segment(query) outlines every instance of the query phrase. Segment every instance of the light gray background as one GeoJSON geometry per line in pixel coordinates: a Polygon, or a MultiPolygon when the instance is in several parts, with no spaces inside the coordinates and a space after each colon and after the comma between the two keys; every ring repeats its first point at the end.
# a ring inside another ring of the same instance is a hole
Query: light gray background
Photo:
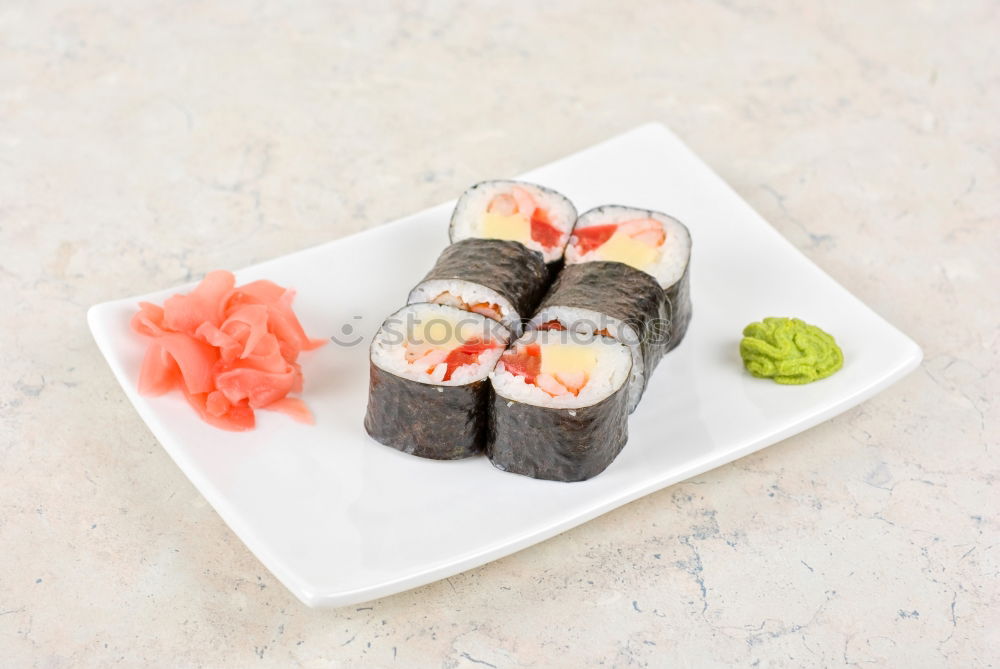
{"type": "Polygon", "coordinates": [[[994,666],[1000,651],[1000,555],[997,379],[1000,191],[1000,6],[995,2],[751,2],[337,3],[215,2],[2,3],[0,17],[0,657],[12,666],[397,666],[401,667],[710,666],[994,666]],[[83,315],[91,303],[177,284],[215,268],[236,268],[364,229],[448,199],[476,180],[518,173],[650,120],[665,122],[814,262],[925,347],[922,369],[866,404],[777,446],[634,503],[520,554],[427,587],[346,610],[309,611],[290,596],[239,542],[170,461],[131,409],[90,339],[83,315]]]}

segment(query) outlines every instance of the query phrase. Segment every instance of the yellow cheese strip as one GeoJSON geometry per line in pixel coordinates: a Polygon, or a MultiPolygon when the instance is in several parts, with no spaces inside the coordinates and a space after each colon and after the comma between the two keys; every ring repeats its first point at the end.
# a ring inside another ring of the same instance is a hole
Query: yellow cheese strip
{"type": "Polygon", "coordinates": [[[644,271],[656,260],[659,250],[644,243],[636,240],[619,230],[604,244],[599,249],[599,257],[604,260],[620,262],[644,271]]]}
{"type": "Polygon", "coordinates": [[[449,351],[464,343],[470,334],[469,329],[475,326],[470,323],[466,323],[442,314],[436,314],[423,317],[412,325],[408,339],[408,349],[420,349],[435,348],[449,351]]]}
{"type": "Polygon", "coordinates": [[[595,367],[597,360],[596,352],[591,347],[568,344],[560,344],[556,345],[541,345],[541,362],[540,373],[554,375],[565,373],[582,372],[588,373],[595,367]]]}
{"type": "Polygon", "coordinates": [[[507,216],[492,212],[486,212],[483,216],[483,235],[487,238],[515,241],[526,243],[530,240],[530,225],[522,214],[515,214],[507,216]]]}

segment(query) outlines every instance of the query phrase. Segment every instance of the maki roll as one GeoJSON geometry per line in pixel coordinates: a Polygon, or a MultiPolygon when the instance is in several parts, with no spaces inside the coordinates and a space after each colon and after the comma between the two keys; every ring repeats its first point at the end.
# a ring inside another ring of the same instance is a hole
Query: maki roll
{"type": "Polygon", "coordinates": [[[499,180],[481,182],[467,189],[458,200],[450,224],[449,235],[452,242],[473,238],[494,239],[515,241],[539,253],[550,268],[557,270],[577,217],[576,209],[568,198],[553,190],[537,185],[524,182],[499,180]]]}
{"type": "Polygon", "coordinates": [[[487,454],[494,465],[502,470],[541,479],[579,482],[603,472],[619,453],[627,440],[627,386],[631,365],[629,349],[613,338],[587,333],[544,330],[528,332],[503,354],[490,376],[494,393],[489,419],[487,454]]]}
{"type": "Polygon", "coordinates": [[[502,323],[518,337],[522,332],[522,321],[533,313],[545,291],[548,283],[548,275],[542,255],[517,242],[492,239],[469,238],[453,243],[442,252],[433,268],[409,294],[408,304],[427,302],[448,305],[480,314],[502,323]]]}
{"type": "Polygon", "coordinates": [[[619,262],[595,261],[565,266],[528,325],[528,329],[581,332],[613,337],[628,347],[632,360],[628,391],[629,412],[635,409],[648,383],[649,377],[667,349],[670,332],[670,314],[665,292],[651,275],[619,262]]]}
{"type": "Polygon", "coordinates": [[[501,324],[482,315],[436,304],[413,304],[405,307],[386,319],[373,339],[370,351],[370,383],[367,412],[364,423],[367,433],[380,443],[417,456],[436,459],[457,459],[481,453],[484,447],[489,388],[487,378],[509,341],[509,332],[501,324]]]}
{"type": "Polygon", "coordinates": [[[691,238],[688,229],[678,220],[661,212],[615,205],[606,205],[589,210],[580,216],[565,253],[566,265],[598,261],[606,261],[623,263],[651,275],[664,290],[670,321],[666,351],[672,350],[679,344],[685,334],[691,315],[689,280],[689,264],[691,253],[691,238]]]}

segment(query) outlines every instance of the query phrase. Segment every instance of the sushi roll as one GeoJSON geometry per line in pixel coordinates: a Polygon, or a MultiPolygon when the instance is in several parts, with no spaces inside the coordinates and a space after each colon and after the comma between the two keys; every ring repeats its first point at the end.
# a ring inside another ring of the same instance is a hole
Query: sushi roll
{"type": "Polygon", "coordinates": [[[652,275],[665,290],[685,280],[691,251],[691,241],[688,229],[678,220],[661,212],[615,205],[605,205],[589,210],[579,217],[566,250],[565,257],[567,265],[595,261],[611,261],[624,263],[652,275]]]}
{"type": "Polygon", "coordinates": [[[667,349],[670,331],[670,314],[665,292],[651,275],[619,262],[595,261],[565,266],[528,325],[528,330],[552,330],[590,333],[613,337],[627,346],[633,359],[628,387],[628,405],[630,413],[635,409],[648,383],[649,377],[667,349]]]}
{"type": "Polygon", "coordinates": [[[692,244],[689,231],[681,222],[661,212],[615,205],[606,205],[589,210],[580,216],[566,250],[565,261],[567,265],[598,261],[623,263],[651,275],[663,289],[670,323],[665,333],[666,351],[670,351],[680,343],[686,332],[692,313],[689,283],[689,268],[692,244]]]}
{"type": "Polygon", "coordinates": [[[432,269],[409,294],[408,304],[427,302],[447,305],[484,315],[505,325],[516,337],[522,332],[522,319],[527,319],[534,311],[547,288],[548,276],[545,263],[540,253],[532,250],[517,242],[492,239],[469,238],[456,242],[445,248],[432,269]]]}
{"type": "Polygon", "coordinates": [[[497,180],[481,182],[467,189],[458,200],[450,224],[449,235],[452,242],[473,238],[508,240],[518,242],[530,249],[539,252],[551,270],[556,271],[560,265],[564,251],[577,217],[576,209],[569,199],[555,191],[541,186],[524,182],[497,180]]]}
{"type": "Polygon", "coordinates": [[[490,412],[487,454],[497,468],[535,478],[562,481],[581,481],[600,474],[615,459],[627,440],[627,387],[632,359],[628,348],[613,338],[585,333],[544,330],[528,332],[503,354],[490,376],[494,395],[490,412]]]}
{"type": "Polygon", "coordinates": [[[509,342],[509,333],[503,325],[482,315],[438,304],[413,304],[405,307],[386,319],[374,337],[370,350],[370,383],[367,412],[364,423],[367,433],[380,443],[417,456],[435,459],[457,459],[479,454],[484,449],[490,388],[487,377],[509,342]]]}

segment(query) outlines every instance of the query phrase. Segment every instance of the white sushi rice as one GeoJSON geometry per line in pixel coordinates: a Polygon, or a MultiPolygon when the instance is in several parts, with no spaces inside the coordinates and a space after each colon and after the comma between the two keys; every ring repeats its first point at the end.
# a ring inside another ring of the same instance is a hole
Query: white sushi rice
{"type": "Polygon", "coordinates": [[[431,304],[411,304],[398,311],[385,320],[373,339],[370,351],[371,361],[379,368],[401,377],[425,384],[445,386],[459,386],[484,379],[493,368],[509,341],[509,333],[503,325],[482,315],[443,305],[431,304]],[[453,332],[460,327],[463,342],[474,336],[485,341],[497,341],[502,345],[482,352],[477,362],[459,367],[454,370],[449,380],[443,380],[448,366],[443,361],[432,368],[430,375],[426,367],[406,360],[406,341],[414,341],[416,326],[428,323],[441,323],[445,332],[453,332]]]}
{"type": "Polygon", "coordinates": [[[544,323],[554,320],[559,321],[567,330],[588,334],[605,329],[610,336],[626,345],[632,357],[631,375],[629,381],[629,410],[634,409],[642,395],[645,373],[639,335],[632,326],[618,319],[596,311],[578,308],[558,306],[551,306],[543,309],[536,314],[527,325],[527,330],[534,330],[544,323]]]}
{"type": "Polygon", "coordinates": [[[406,304],[425,303],[432,302],[440,295],[445,292],[457,297],[467,304],[487,303],[497,305],[500,311],[501,323],[517,336],[521,335],[522,327],[521,318],[510,302],[498,292],[490,288],[474,282],[463,280],[452,280],[436,279],[420,283],[409,294],[406,304]]]}
{"type": "Polygon", "coordinates": [[[631,355],[627,347],[612,338],[579,333],[570,333],[563,331],[530,331],[517,341],[516,346],[537,342],[546,345],[564,343],[569,346],[584,346],[596,352],[596,363],[585,386],[575,396],[571,394],[554,397],[540,388],[525,381],[524,377],[507,372],[502,361],[497,364],[490,376],[495,394],[504,399],[542,407],[574,409],[591,406],[607,398],[620,389],[628,380],[631,368],[631,355]]]}
{"type": "Polygon", "coordinates": [[[482,227],[482,218],[493,198],[501,194],[510,193],[513,186],[518,186],[529,192],[535,199],[537,204],[547,212],[550,223],[561,231],[559,243],[555,247],[547,249],[534,240],[528,240],[524,243],[528,248],[540,252],[546,262],[553,262],[560,259],[577,218],[576,208],[568,198],[553,190],[534,184],[509,180],[483,181],[468,188],[458,200],[451,220],[450,237],[452,242],[470,238],[484,238],[482,227]]]}
{"type": "MultiPolygon", "coordinates": [[[[651,218],[659,222],[663,227],[666,237],[658,255],[652,266],[643,270],[655,277],[663,288],[667,289],[681,279],[690,259],[691,247],[690,231],[680,221],[661,212],[617,205],[606,205],[589,210],[580,216],[575,227],[576,230],[598,225],[617,224],[640,218],[651,218]]],[[[600,247],[581,255],[572,244],[575,240],[571,238],[571,243],[566,249],[565,258],[567,264],[572,264],[600,260],[599,253],[600,247]]]]}

